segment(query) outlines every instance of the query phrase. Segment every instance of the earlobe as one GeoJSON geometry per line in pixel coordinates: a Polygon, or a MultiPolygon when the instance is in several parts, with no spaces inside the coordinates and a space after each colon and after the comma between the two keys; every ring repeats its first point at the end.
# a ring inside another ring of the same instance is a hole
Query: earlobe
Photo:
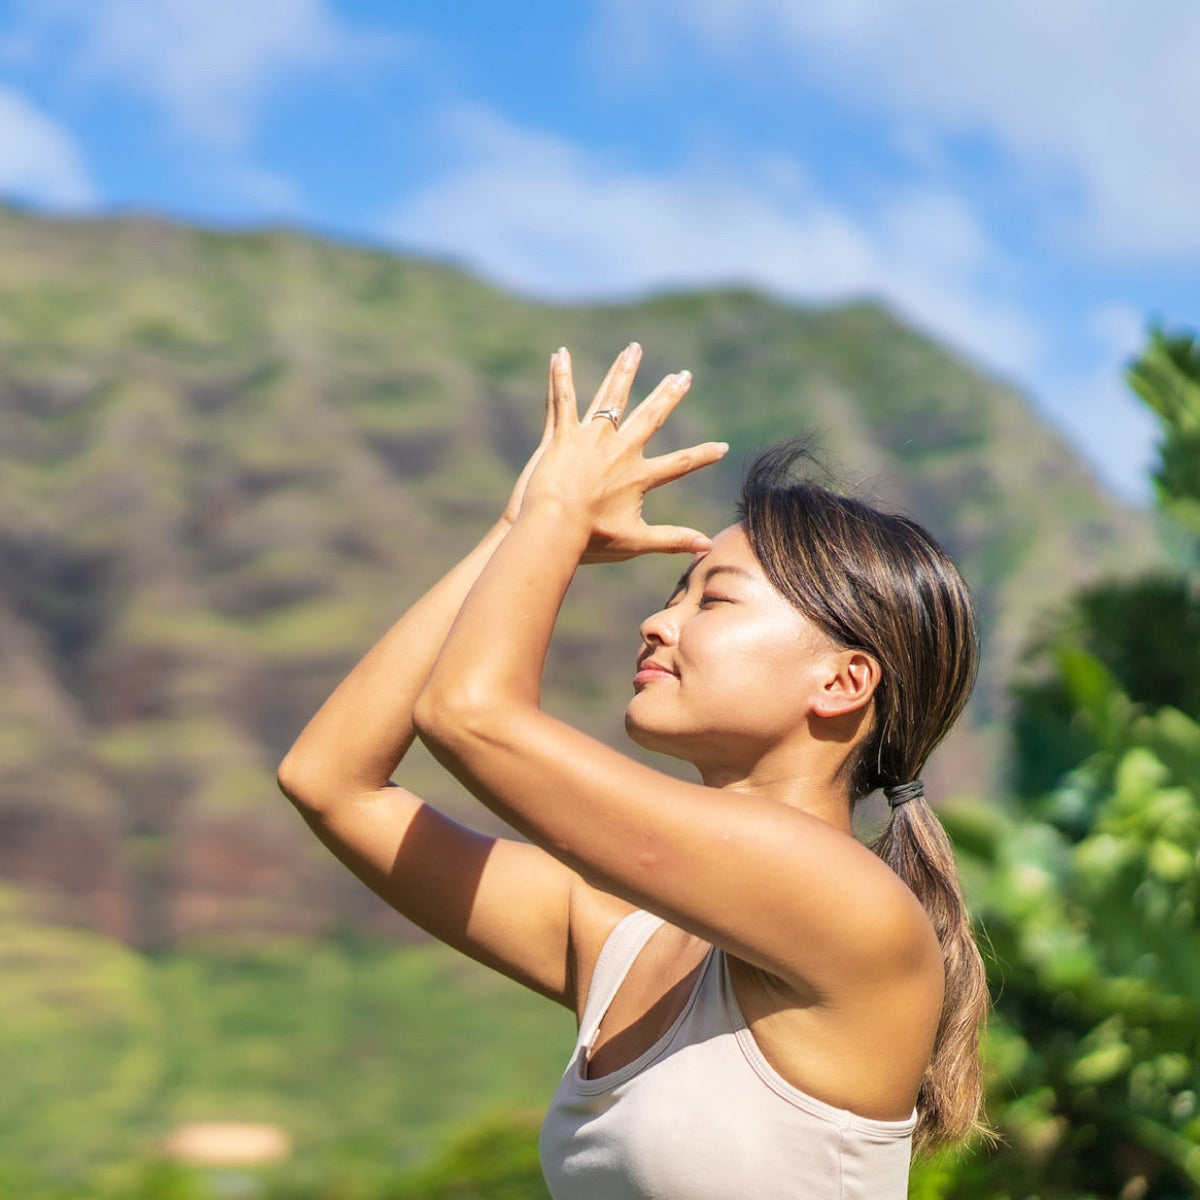
{"type": "Polygon", "coordinates": [[[834,660],[834,668],[826,678],[819,692],[814,708],[817,715],[824,717],[835,717],[859,711],[870,702],[881,678],[881,670],[877,661],[871,656],[861,651],[845,651],[834,660]]]}

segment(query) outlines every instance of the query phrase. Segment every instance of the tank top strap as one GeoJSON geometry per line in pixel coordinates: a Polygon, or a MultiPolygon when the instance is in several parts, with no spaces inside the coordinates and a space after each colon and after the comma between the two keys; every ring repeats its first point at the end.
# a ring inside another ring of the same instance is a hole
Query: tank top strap
{"type": "Polygon", "coordinates": [[[604,1015],[637,957],[656,930],[664,923],[662,919],[644,910],[635,910],[617,923],[605,941],[595,965],[580,1026],[578,1044],[589,1049],[595,1038],[604,1015]]]}

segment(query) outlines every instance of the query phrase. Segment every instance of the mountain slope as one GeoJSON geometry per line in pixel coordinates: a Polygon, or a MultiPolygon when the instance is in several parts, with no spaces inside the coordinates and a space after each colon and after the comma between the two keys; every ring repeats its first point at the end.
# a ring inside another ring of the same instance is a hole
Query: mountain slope
{"type": "MultiPolygon", "coordinates": [[[[0,872],[36,888],[49,915],[92,925],[150,948],[201,931],[381,923],[380,908],[318,848],[272,787],[273,764],[328,690],[381,630],[484,530],[537,436],[548,353],[569,344],[582,391],[599,380],[611,357],[633,337],[646,347],[642,384],[687,365],[696,377],[671,443],[721,436],[733,447],[721,466],[657,498],[651,516],[717,529],[729,521],[739,466],[755,445],[812,428],[844,471],[841,481],[913,513],[943,539],[973,584],[984,620],[986,668],[968,727],[945,749],[933,779],[939,791],[993,789],[1004,675],[1035,614],[1080,579],[1155,557],[1147,522],[1111,499],[1021,397],[870,304],[807,311],[744,290],[662,296],[636,303],[552,309],[505,295],[447,267],[289,232],[221,233],[141,218],[66,222],[0,209],[0,667],[0,872]]],[[[663,598],[680,566],[660,559],[582,573],[565,610],[549,673],[548,704],[596,734],[617,741],[639,619],[663,598]]],[[[404,779],[436,802],[490,824],[420,755],[404,779]]]]}

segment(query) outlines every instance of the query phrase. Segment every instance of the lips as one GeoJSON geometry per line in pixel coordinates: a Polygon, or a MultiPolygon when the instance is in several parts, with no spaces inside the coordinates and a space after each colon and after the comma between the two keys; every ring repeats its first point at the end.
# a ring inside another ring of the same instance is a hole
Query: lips
{"type": "Polygon", "coordinates": [[[644,683],[663,678],[676,678],[675,673],[661,663],[656,662],[648,657],[639,663],[634,679],[635,684],[644,683]]]}

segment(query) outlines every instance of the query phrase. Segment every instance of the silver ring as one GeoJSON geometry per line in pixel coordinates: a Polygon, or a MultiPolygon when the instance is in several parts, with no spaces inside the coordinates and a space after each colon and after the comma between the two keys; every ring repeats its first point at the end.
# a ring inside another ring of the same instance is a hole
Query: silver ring
{"type": "Polygon", "coordinates": [[[612,422],[614,429],[619,428],[619,421],[621,414],[621,410],[615,407],[598,410],[593,414],[591,419],[601,418],[606,418],[612,422]]]}

